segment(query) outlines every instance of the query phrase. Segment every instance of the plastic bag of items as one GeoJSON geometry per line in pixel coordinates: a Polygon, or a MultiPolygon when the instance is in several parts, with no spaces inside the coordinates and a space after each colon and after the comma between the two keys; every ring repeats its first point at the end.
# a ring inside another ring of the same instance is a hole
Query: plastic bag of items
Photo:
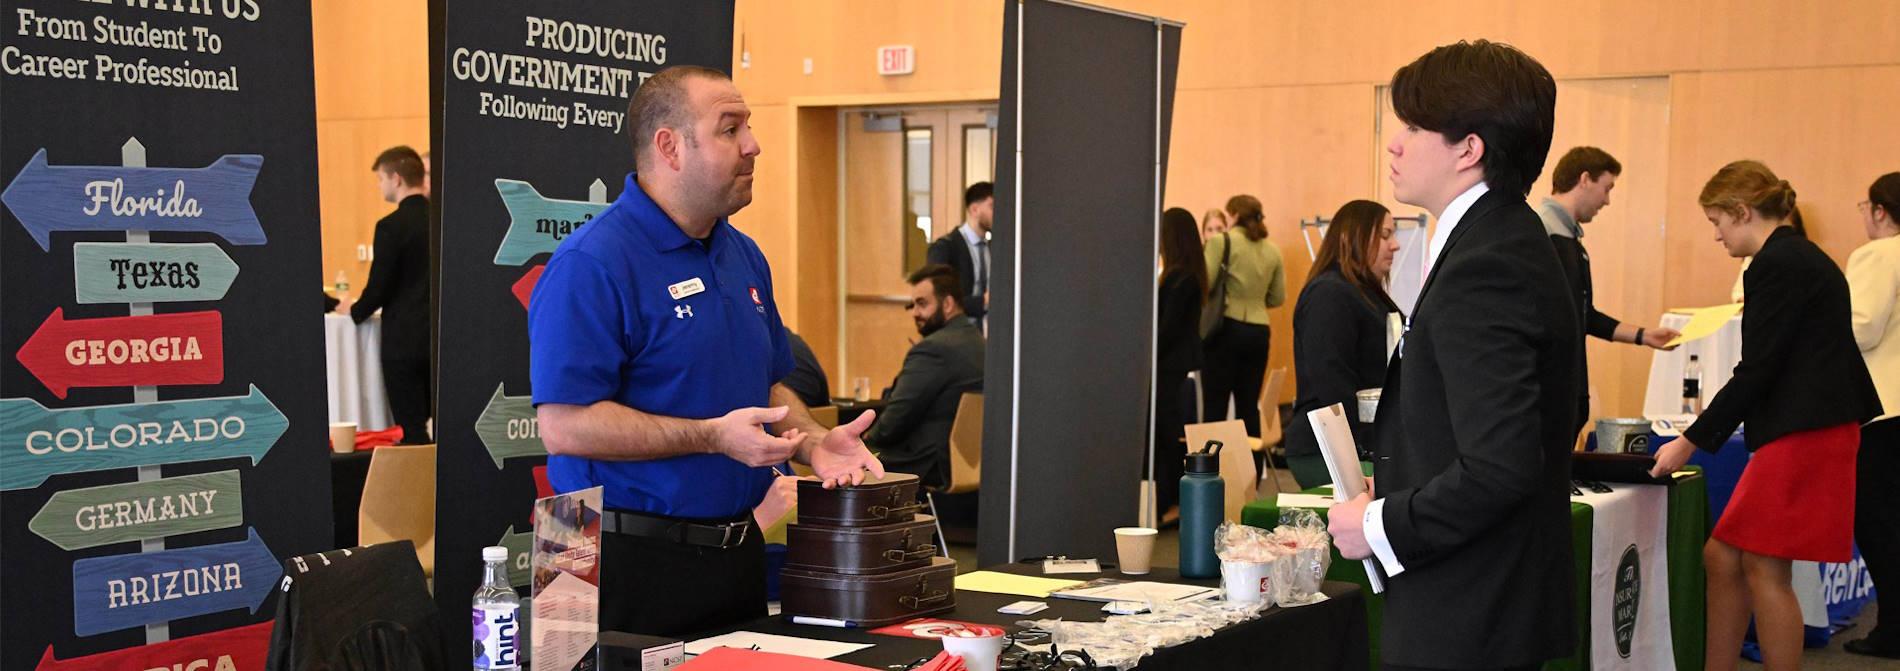
{"type": "Polygon", "coordinates": [[[1279,527],[1266,534],[1269,543],[1281,549],[1284,554],[1275,561],[1272,571],[1273,603],[1282,606],[1293,606],[1309,604],[1323,599],[1320,590],[1331,561],[1331,539],[1326,529],[1326,522],[1314,510],[1294,509],[1283,513],[1279,527]]]}
{"type": "Polygon", "coordinates": [[[1161,648],[1211,636],[1219,629],[1259,616],[1265,606],[1257,603],[1231,603],[1213,600],[1155,603],[1149,612],[1129,615],[1113,615],[1100,622],[1053,620],[1019,621],[1020,626],[1049,632],[1054,650],[1085,651],[1093,662],[1103,668],[1132,668],[1142,658],[1161,648]]]}
{"type": "Polygon", "coordinates": [[[1274,541],[1268,532],[1256,527],[1225,521],[1217,528],[1214,537],[1216,555],[1221,561],[1223,595],[1227,602],[1259,604],[1263,608],[1273,605],[1279,580],[1273,574],[1279,561],[1291,554],[1292,550],[1274,541]]]}

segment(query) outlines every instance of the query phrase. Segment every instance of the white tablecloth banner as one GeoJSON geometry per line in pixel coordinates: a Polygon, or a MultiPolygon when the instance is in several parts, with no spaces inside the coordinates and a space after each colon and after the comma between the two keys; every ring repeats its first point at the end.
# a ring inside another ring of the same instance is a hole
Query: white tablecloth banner
{"type": "MultiPolygon", "coordinates": [[[[1701,398],[1705,407],[1732,376],[1732,371],[1741,358],[1741,316],[1733,318],[1714,335],[1684,344],[1673,351],[1654,351],[1643,408],[1644,416],[1651,419],[1680,416],[1681,412],[1683,371],[1690,355],[1697,355],[1701,370],[1701,398]]],[[[1659,321],[1662,326],[1679,329],[1688,323],[1689,316],[1670,312],[1659,321]]]]}
{"type": "Polygon", "coordinates": [[[355,324],[348,315],[326,314],[324,318],[328,410],[329,422],[354,422],[361,431],[385,429],[392,425],[380,360],[380,315],[374,316],[360,325],[355,324]]]}
{"type": "Polygon", "coordinates": [[[1601,494],[1587,491],[1571,500],[1593,507],[1592,550],[1589,591],[1591,636],[1588,668],[1597,671],[1616,669],[1655,671],[1674,669],[1667,563],[1667,531],[1668,489],[1664,486],[1615,483],[1611,493],[1601,494]]]}

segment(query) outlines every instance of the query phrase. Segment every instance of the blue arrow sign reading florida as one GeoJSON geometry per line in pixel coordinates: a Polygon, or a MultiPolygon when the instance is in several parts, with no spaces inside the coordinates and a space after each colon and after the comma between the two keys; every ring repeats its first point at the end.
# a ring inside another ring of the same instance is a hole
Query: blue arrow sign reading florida
{"type": "Polygon", "coordinates": [[[0,491],[39,487],[50,475],[248,456],[254,466],[287,430],[288,420],[254,384],[247,395],[239,396],[49,410],[32,399],[0,399],[0,491]]]}
{"type": "MultiPolygon", "coordinates": [[[[564,239],[607,207],[607,203],[544,198],[529,182],[496,178],[495,183],[512,220],[494,261],[496,265],[517,266],[524,264],[537,254],[553,252],[564,239]]],[[[596,186],[603,200],[605,186],[596,186]]]]}
{"type": "Polygon", "coordinates": [[[204,168],[153,168],[106,166],[48,166],[45,149],[39,150],[0,195],[1,199],[43,250],[48,250],[51,231],[119,231],[126,230],[211,232],[236,245],[261,245],[267,240],[250,202],[250,194],[264,158],[259,155],[225,155],[204,168]]]}
{"type": "Polygon", "coordinates": [[[282,576],[282,565],[252,528],[244,541],[162,551],[81,559],[73,563],[73,608],[75,636],[87,636],[159,622],[242,608],[257,612],[282,576]]]}

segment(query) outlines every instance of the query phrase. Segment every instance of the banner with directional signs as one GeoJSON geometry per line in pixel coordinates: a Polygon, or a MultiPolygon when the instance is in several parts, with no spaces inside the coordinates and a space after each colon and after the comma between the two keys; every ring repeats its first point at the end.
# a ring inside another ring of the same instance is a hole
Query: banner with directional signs
{"type": "Polygon", "coordinates": [[[310,3],[306,1],[102,2],[0,0],[6,23],[6,66],[0,72],[0,345],[0,632],[0,669],[147,671],[154,669],[255,669],[261,666],[271,626],[263,620],[283,558],[328,549],[331,531],[321,319],[313,280],[321,280],[310,3]]]}
{"type": "Polygon", "coordinates": [[[732,0],[631,0],[609,3],[574,0],[460,0],[447,4],[443,25],[443,129],[435,155],[441,204],[437,437],[439,445],[435,595],[445,614],[467,612],[482,569],[480,548],[499,542],[516,550],[510,573],[518,586],[525,585],[525,549],[535,491],[532,469],[546,461],[531,399],[525,310],[548,255],[617,197],[633,164],[625,110],[640,82],[668,66],[690,64],[730,70],[734,33],[732,0]],[[526,63],[551,71],[586,73],[578,78],[509,78],[497,64],[526,63]],[[564,36],[610,34],[616,48],[589,50],[564,36]]]}

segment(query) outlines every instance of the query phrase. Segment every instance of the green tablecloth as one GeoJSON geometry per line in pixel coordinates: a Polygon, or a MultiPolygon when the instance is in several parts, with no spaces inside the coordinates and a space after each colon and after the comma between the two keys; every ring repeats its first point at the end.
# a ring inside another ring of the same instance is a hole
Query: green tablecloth
{"type": "MultiPolygon", "coordinates": [[[[1701,550],[1709,534],[1707,485],[1698,468],[1690,467],[1697,475],[1680,478],[1669,493],[1668,528],[1668,558],[1672,643],[1678,669],[1698,669],[1704,666],[1705,582],[1701,550]]],[[[1572,503],[1572,538],[1576,561],[1576,584],[1579,592],[1575,610],[1579,628],[1579,648],[1572,656],[1545,664],[1546,671],[1584,671],[1589,669],[1590,613],[1589,595],[1593,513],[1589,505],[1572,503]]],[[[1361,562],[1342,559],[1336,552],[1326,579],[1355,583],[1364,588],[1372,669],[1380,668],[1380,632],[1384,598],[1372,593],[1361,562]]],[[[1276,500],[1267,497],[1244,506],[1241,517],[1243,524],[1270,529],[1278,525],[1280,514],[1276,500]]],[[[1311,489],[1305,493],[1331,495],[1326,489],[1311,489]]]]}

